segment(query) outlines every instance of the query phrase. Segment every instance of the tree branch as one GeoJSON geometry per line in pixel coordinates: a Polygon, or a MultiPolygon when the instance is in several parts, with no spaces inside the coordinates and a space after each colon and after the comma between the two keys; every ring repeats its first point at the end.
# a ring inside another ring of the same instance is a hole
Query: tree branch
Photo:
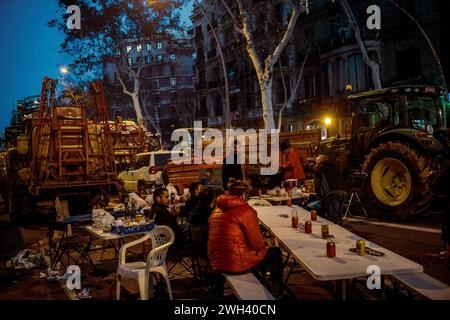
{"type": "Polygon", "coordinates": [[[241,0],[237,0],[241,17],[242,17],[242,27],[243,25],[242,31],[247,43],[246,48],[249,54],[249,56],[252,61],[258,77],[259,81],[262,82],[264,77],[264,70],[260,59],[257,53],[254,41],[253,36],[250,30],[249,19],[248,15],[245,9],[241,0]]]}
{"type": "Polygon", "coordinates": [[[399,5],[399,4],[392,0],[387,0],[391,3],[405,14],[414,22],[421,32],[428,44],[437,63],[443,84],[445,90],[448,92],[447,84],[444,71],[442,65],[441,60],[431,40],[426,32],[422,26],[416,18],[411,15],[408,11],[399,5]]]}
{"type": "Polygon", "coordinates": [[[121,84],[123,89],[123,93],[128,95],[130,96],[134,95],[130,92],[129,92],[120,75],[118,71],[116,71],[117,78],[120,83],[121,84]]]}
{"type": "Polygon", "coordinates": [[[242,35],[244,34],[243,30],[239,26],[238,21],[236,18],[236,17],[228,5],[225,0],[221,0],[221,2],[232,19],[234,28],[236,32],[237,32],[242,35]]]}
{"type": "Polygon", "coordinates": [[[267,57],[266,62],[265,74],[271,72],[275,64],[278,60],[290,39],[292,35],[300,13],[300,9],[296,6],[293,6],[290,20],[288,26],[282,39],[278,45],[273,53],[267,57]]]}
{"type": "Polygon", "coordinates": [[[363,59],[365,63],[372,71],[372,76],[375,87],[375,89],[382,89],[381,81],[379,73],[379,64],[376,62],[370,59],[365,43],[362,38],[360,29],[358,25],[355,17],[353,13],[346,0],[338,0],[342,8],[348,19],[350,25],[354,31],[356,40],[361,51],[363,59]]]}
{"type": "Polygon", "coordinates": [[[297,79],[296,84],[293,90],[289,99],[281,109],[279,115],[279,120],[278,129],[281,130],[281,126],[282,114],[284,112],[285,108],[290,108],[295,98],[302,79],[305,65],[311,51],[311,48],[309,47],[302,64],[299,75],[297,79]]]}

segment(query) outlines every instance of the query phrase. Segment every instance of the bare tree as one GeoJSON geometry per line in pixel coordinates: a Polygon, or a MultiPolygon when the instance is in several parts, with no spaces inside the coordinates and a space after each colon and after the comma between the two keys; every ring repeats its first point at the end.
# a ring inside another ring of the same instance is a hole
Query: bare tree
{"type": "Polygon", "coordinates": [[[432,42],[430,38],[418,20],[413,16],[405,9],[399,5],[399,4],[392,0],[387,0],[390,2],[401,11],[411,19],[416,25],[419,29],[426,41],[429,46],[436,61],[440,74],[444,88],[448,93],[448,91],[447,84],[442,64],[439,55],[432,42]]]}
{"type": "Polygon", "coordinates": [[[146,1],[101,0],[97,1],[85,0],[77,0],[76,3],[83,13],[82,30],[69,30],[66,25],[68,15],[66,11],[67,6],[73,4],[73,0],[57,0],[60,10],[60,17],[50,21],[49,26],[57,28],[65,34],[64,42],[60,46],[62,52],[73,57],[73,62],[70,66],[72,71],[80,77],[89,78],[102,77],[102,67],[109,62],[115,66],[117,78],[121,85],[123,93],[129,96],[132,100],[137,120],[142,125],[143,116],[139,98],[141,83],[141,66],[132,66],[128,65],[129,52],[125,50],[125,45],[134,41],[158,37],[171,36],[174,31],[181,29],[179,10],[185,0],[172,0],[153,7],[147,5],[146,1]],[[133,83],[131,89],[127,87],[126,74],[133,83]],[[118,51],[120,57],[116,56],[118,51]]]}
{"type": "MultiPolygon", "coordinates": [[[[140,93],[141,81],[140,77],[141,77],[142,66],[138,63],[138,67],[132,68],[128,63],[128,52],[126,52],[125,46],[121,46],[123,47],[118,49],[121,53],[121,57],[120,62],[115,64],[116,70],[116,75],[118,80],[122,87],[122,92],[130,97],[132,100],[138,123],[143,127],[144,119],[142,114],[142,110],[139,98],[140,93]],[[129,90],[126,85],[122,78],[122,74],[126,74],[133,82],[133,90],[129,90]]],[[[157,131],[157,128],[152,121],[153,126],[157,131]]]]}
{"type": "Polygon", "coordinates": [[[349,24],[354,32],[355,38],[359,47],[361,51],[364,63],[370,68],[372,74],[373,84],[377,90],[382,88],[380,73],[380,65],[377,61],[370,58],[368,52],[366,45],[362,37],[360,29],[357,21],[349,5],[348,4],[347,0],[337,0],[341,6],[344,12],[347,17],[349,24]]]}
{"type": "Polygon", "coordinates": [[[278,42],[274,50],[262,57],[258,51],[254,37],[255,19],[253,12],[249,8],[253,5],[249,1],[241,0],[234,0],[238,6],[239,11],[238,15],[234,14],[225,0],[220,0],[233,20],[236,31],[243,36],[246,45],[245,48],[256,72],[257,78],[261,93],[261,99],[264,123],[265,128],[270,130],[275,128],[273,105],[273,78],[274,68],[282,53],[291,38],[301,11],[300,5],[302,1],[291,1],[291,12],[289,22],[281,38],[278,42]]]}
{"type": "Polygon", "coordinates": [[[296,77],[296,80],[290,82],[291,87],[290,90],[291,94],[288,100],[287,85],[284,76],[283,72],[281,73],[284,90],[284,100],[283,107],[279,110],[278,126],[278,130],[281,131],[283,113],[286,108],[291,108],[295,99],[296,99],[298,90],[300,86],[301,81],[303,78],[303,74],[305,65],[310,53],[311,49],[309,47],[304,58],[298,74],[296,77]],[[294,86],[294,81],[296,82],[294,86]]]}

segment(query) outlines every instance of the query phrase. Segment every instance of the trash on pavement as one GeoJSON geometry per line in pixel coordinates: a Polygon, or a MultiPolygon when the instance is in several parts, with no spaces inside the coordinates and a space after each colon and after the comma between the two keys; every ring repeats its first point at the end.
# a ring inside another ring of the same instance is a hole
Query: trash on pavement
{"type": "Polygon", "coordinates": [[[23,269],[27,270],[41,266],[45,262],[44,256],[34,250],[26,249],[21,251],[14,257],[7,262],[6,265],[7,268],[13,268],[17,270],[23,270],[23,269]]]}

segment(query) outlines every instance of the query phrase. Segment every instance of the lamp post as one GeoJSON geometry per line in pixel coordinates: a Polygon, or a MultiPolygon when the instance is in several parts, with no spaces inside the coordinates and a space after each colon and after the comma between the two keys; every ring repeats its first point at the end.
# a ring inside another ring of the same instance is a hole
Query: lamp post
{"type": "MultiPolygon", "coordinates": [[[[211,31],[215,40],[217,49],[219,52],[220,57],[224,75],[225,95],[226,119],[226,128],[229,129],[231,128],[231,122],[230,115],[231,111],[230,106],[229,82],[228,74],[225,59],[219,39],[218,35],[215,30],[211,20],[208,15],[204,7],[200,4],[198,0],[193,0],[194,2],[199,8],[207,21],[207,22],[211,29],[211,31]]],[[[148,0],[148,4],[150,5],[160,2],[158,1],[154,1],[148,0]]]]}

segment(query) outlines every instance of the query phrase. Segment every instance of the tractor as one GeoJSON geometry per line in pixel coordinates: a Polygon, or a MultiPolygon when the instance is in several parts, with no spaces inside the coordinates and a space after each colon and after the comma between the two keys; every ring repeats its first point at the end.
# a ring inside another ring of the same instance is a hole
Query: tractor
{"type": "Polygon", "coordinates": [[[316,155],[321,154],[328,155],[331,160],[335,160],[340,170],[349,178],[354,172],[365,173],[367,176],[362,186],[363,203],[371,214],[386,219],[405,219],[426,209],[433,198],[433,186],[440,174],[449,163],[449,132],[445,124],[445,110],[443,109],[441,96],[445,94],[443,89],[430,86],[401,86],[348,95],[343,113],[347,119],[343,136],[337,136],[321,142],[315,151],[316,155]]]}

